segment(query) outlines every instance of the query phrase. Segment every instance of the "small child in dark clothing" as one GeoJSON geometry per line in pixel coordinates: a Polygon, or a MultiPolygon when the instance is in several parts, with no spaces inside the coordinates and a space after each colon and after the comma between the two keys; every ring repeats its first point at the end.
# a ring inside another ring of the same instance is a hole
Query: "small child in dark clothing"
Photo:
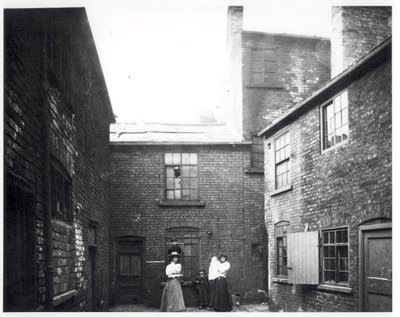
{"type": "Polygon", "coordinates": [[[199,296],[199,309],[206,308],[208,305],[208,289],[209,287],[208,282],[208,278],[205,273],[205,270],[201,269],[200,271],[199,269],[199,275],[192,280],[193,285],[194,284],[199,296]]]}

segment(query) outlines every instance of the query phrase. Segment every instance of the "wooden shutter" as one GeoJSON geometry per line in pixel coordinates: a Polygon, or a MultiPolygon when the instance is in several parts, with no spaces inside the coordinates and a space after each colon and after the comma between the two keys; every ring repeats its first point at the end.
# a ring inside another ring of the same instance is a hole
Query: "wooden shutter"
{"type": "Polygon", "coordinates": [[[313,231],[311,232],[305,232],[291,233],[287,235],[288,261],[288,282],[291,284],[312,284],[314,285],[319,284],[319,266],[318,259],[319,261],[318,248],[318,231],[313,231]]]}

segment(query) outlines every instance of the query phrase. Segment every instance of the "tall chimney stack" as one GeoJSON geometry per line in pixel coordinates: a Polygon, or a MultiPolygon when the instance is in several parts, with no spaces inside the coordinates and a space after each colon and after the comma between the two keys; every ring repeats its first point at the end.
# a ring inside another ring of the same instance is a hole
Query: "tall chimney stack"
{"type": "Polygon", "coordinates": [[[225,66],[224,87],[223,98],[218,113],[218,121],[226,123],[236,138],[241,140],[243,137],[243,111],[242,88],[242,37],[243,15],[243,6],[228,6],[227,23],[227,50],[225,66]]]}
{"type": "Polygon", "coordinates": [[[332,77],[334,77],[346,69],[355,62],[361,58],[386,39],[391,36],[391,7],[373,6],[332,6],[332,13],[331,50],[331,67],[332,77]]]}

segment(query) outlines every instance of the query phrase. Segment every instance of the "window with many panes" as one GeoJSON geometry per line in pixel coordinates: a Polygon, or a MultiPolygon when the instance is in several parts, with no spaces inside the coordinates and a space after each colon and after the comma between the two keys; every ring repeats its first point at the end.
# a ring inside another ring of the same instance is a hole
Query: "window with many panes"
{"type": "Polygon", "coordinates": [[[263,170],[264,166],[264,152],[263,141],[263,137],[253,136],[252,135],[251,155],[251,167],[257,169],[263,170]]]}
{"type": "Polygon", "coordinates": [[[196,276],[197,276],[199,268],[199,244],[200,236],[198,228],[184,227],[179,227],[175,228],[171,228],[166,230],[166,255],[168,249],[172,246],[171,239],[176,239],[177,244],[182,250],[181,262],[183,270],[184,280],[190,280],[196,276]]]}
{"type": "Polygon", "coordinates": [[[289,222],[283,221],[275,225],[276,248],[276,275],[280,277],[288,277],[287,266],[287,237],[289,222]]]}
{"type": "Polygon", "coordinates": [[[340,228],[336,229],[326,230],[322,231],[322,256],[323,260],[322,277],[323,282],[332,284],[336,283],[341,284],[347,284],[349,280],[348,245],[349,245],[348,238],[348,228],[340,228]]]}
{"type": "Polygon", "coordinates": [[[323,149],[327,149],[343,142],[347,140],[349,135],[348,118],[348,95],[347,90],[338,95],[322,107],[322,120],[323,126],[322,130],[323,136],[323,149]]]}
{"type": "Polygon", "coordinates": [[[197,154],[198,153],[165,153],[165,157],[166,195],[166,200],[198,200],[199,198],[197,154]]]}
{"type": "Polygon", "coordinates": [[[290,153],[289,134],[288,130],[275,139],[275,190],[290,184],[290,153]]]}
{"type": "Polygon", "coordinates": [[[71,182],[65,170],[61,165],[61,164],[54,161],[51,165],[50,177],[51,179],[51,205],[52,213],[53,217],[64,221],[68,222],[72,220],[72,205],[71,186],[71,182]]]}

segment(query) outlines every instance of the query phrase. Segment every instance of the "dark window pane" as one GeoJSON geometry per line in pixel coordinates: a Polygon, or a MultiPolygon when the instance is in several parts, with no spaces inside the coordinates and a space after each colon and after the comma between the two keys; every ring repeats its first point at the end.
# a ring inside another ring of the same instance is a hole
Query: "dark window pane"
{"type": "Polygon", "coordinates": [[[335,243],[335,232],[333,231],[329,233],[330,237],[329,239],[329,243],[335,243]]]}
{"type": "Polygon", "coordinates": [[[322,241],[326,244],[329,243],[329,233],[328,232],[324,232],[323,235],[324,240],[322,241]]]}
{"type": "Polygon", "coordinates": [[[344,230],[343,233],[343,242],[346,243],[348,242],[348,230],[344,230]]]}
{"type": "Polygon", "coordinates": [[[346,272],[340,272],[339,275],[339,281],[337,282],[348,282],[348,273],[346,272]]]}

